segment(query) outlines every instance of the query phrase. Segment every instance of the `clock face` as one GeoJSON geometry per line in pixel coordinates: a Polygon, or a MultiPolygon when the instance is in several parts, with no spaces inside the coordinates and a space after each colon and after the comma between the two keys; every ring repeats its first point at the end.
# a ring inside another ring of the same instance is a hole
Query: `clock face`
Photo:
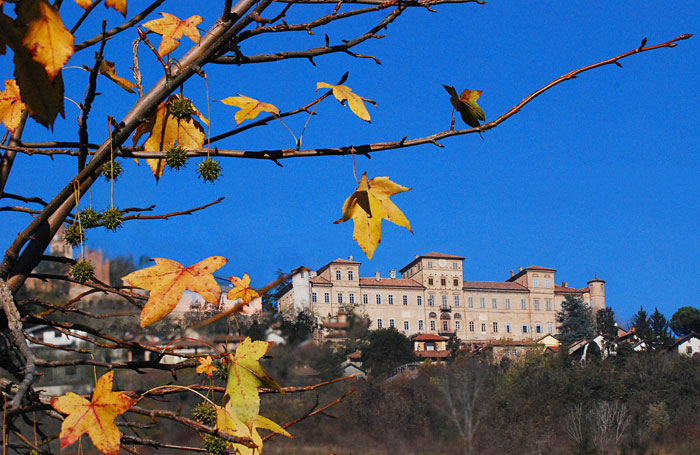
{"type": "Polygon", "coordinates": [[[439,266],[444,268],[445,266],[446,268],[447,263],[448,262],[444,259],[440,259],[438,262],[439,266]]]}

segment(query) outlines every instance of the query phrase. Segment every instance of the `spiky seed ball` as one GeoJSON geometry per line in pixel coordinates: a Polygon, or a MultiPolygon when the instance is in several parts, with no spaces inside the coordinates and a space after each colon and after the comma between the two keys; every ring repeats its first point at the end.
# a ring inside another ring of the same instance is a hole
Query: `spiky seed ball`
{"type": "Polygon", "coordinates": [[[74,247],[78,246],[86,240],[84,229],[78,224],[74,224],[65,229],[64,234],[64,239],[66,243],[74,247]]]}
{"type": "Polygon", "coordinates": [[[116,180],[121,175],[123,170],[119,162],[115,161],[109,161],[104,164],[101,170],[101,172],[104,176],[106,180],[116,180]]]}
{"type": "Polygon", "coordinates": [[[192,411],[192,415],[195,420],[205,425],[214,426],[216,423],[216,411],[213,405],[205,401],[203,401],[195,406],[192,411]]]}
{"type": "Polygon", "coordinates": [[[225,453],[228,447],[229,442],[222,438],[214,435],[208,434],[203,435],[203,448],[207,450],[210,454],[215,455],[221,455],[225,453]]]}
{"type": "Polygon", "coordinates": [[[200,177],[206,182],[213,182],[217,180],[222,174],[222,169],[218,161],[208,158],[199,163],[197,171],[200,177]]]}
{"type": "Polygon", "coordinates": [[[119,209],[115,208],[105,210],[102,214],[102,220],[103,224],[106,229],[115,231],[120,228],[123,222],[123,217],[122,213],[119,209]]]}
{"type": "Polygon", "coordinates": [[[100,222],[101,217],[100,213],[95,210],[91,208],[88,208],[81,211],[79,215],[80,223],[83,229],[89,229],[95,227],[100,222]]]}
{"type": "Polygon", "coordinates": [[[165,157],[166,165],[172,169],[179,170],[185,167],[187,159],[186,151],[179,146],[173,146],[166,151],[165,157]]]}
{"type": "Polygon", "coordinates": [[[74,280],[80,283],[84,283],[93,277],[95,269],[93,264],[85,259],[81,259],[72,265],[71,269],[70,274],[74,280]]]}
{"type": "Polygon", "coordinates": [[[178,97],[173,100],[169,106],[169,113],[174,117],[179,120],[185,119],[191,115],[196,112],[196,111],[190,100],[184,97],[178,97]]]}
{"type": "Polygon", "coordinates": [[[228,372],[229,372],[228,368],[226,364],[222,362],[218,365],[217,369],[214,374],[217,378],[221,380],[226,381],[228,380],[228,372]]]}

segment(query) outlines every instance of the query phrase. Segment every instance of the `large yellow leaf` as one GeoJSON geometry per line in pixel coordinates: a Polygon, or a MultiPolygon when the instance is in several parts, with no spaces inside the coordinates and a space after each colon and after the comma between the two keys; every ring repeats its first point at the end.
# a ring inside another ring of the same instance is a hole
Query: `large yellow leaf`
{"type": "Polygon", "coordinates": [[[123,392],[112,392],[113,380],[113,371],[109,371],[98,379],[91,401],[71,392],[51,400],[51,406],[57,411],[67,415],[61,426],[60,443],[62,449],[76,442],[83,434],[87,433],[97,449],[108,455],[115,455],[119,454],[121,434],[114,421],[116,417],[126,412],[133,405],[133,400],[123,392]]]}
{"type": "Polygon", "coordinates": [[[208,302],[214,305],[218,305],[221,292],[220,288],[212,274],[226,263],[228,259],[218,256],[212,256],[186,268],[176,261],[162,258],[155,258],[156,265],[130,273],[122,279],[132,285],[151,291],[147,302],[142,311],[140,318],[141,327],[145,327],[166,317],[176,306],[186,289],[196,292],[208,302]]]}
{"type": "Polygon", "coordinates": [[[19,126],[22,112],[26,107],[20,97],[19,87],[17,85],[15,80],[5,80],[5,90],[0,93],[0,120],[8,130],[13,131],[19,126]]]}
{"type": "Polygon", "coordinates": [[[105,3],[105,7],[109,7],[113,8],[119,12],[125,17],[126,17],[127,9],[127,4],[126,0],[106,0],[105,3]]]}
{"type": "Polygon", "coordinates": [[[21,5],[21,16],[28,24],[28,28],[22,42],[24,46],[31,54],[34,60],[40,63],[45,69],[51,81],[53,80],[73,53],[74,49],[73,45],[74,41],[73,35],[66,29],[57,11],[44,0],[25,0],[21,5]]]}
{"type": "Polygon", "coordinates": [[[353,239],[357,242],[370,261],[381,239],[381,222],[383,218],[405,228],[412,232],[409,221],[398,207],[390,200],[390,196],[410,190],[410,188],[404,187],[393,182],[387,177],[378,177],[368,180],[366,171],[362,176],[357,189],[345,202],[343,208],[343,216],[334,222],[337,224],[352,219],[354,223],[353,239]]]}
{"type": "Polygon", "coordinates": [[[235,97],[228,97],[220,101],[227,105],[238,107],[240,110],[235,115],[236,124],[239,125],[244,119],[254,119],[263,111],[279,115],[279,109],[272,104],[261,102],[255,99],[240,94],[235,97]]]}
{"type": "Polygon", "coordinates": [[[343,85],[333,85],[323,82],[317,82],[317,90],[321,88],[331,88],[334,96],[342,105],[347,99],[348,105],[353,113],[361,119],[371,123],[371,119],[369,114],[363,101],[371,101],[352,92],[352,89],[343,85]]]}
{"type": "Polygon", "coordinates": [[[167,13],[161,13],[162,19],[157,19],[144,23],[143,26],[156,33],[162,35],[162,40],[158,50],[159,54],[163,56],[170,53],[176,49],[179,44],[179,40],[184,35],[188,37],[197,44],[200,40],[200,34],[196,26],[204,20],[201,16],[195,15],[185,20],[181,20],[175,16],[167,13]]]}
{"type": "Polygon", "coordinates": [[[262,453],[263,441],[256,428],[264,428],[291,438],[293,436],[276,423],[260,415],[257,416],[253,425],[249,426],[245,424],[236,417],[231,408],[230,403],[224,406],[215,406],[217,419],[216,424],[216,428],[234,436],[250,438],[257,448],[251,448],[241,444],[233,444],[236,455],[253,455],[262,453]]]}

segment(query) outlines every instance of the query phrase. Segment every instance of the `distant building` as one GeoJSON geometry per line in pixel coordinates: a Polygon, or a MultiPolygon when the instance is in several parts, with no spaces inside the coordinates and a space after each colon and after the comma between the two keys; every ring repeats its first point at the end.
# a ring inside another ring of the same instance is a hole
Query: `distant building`
{"type": "Polygon", "coordinates": [[[593,307],[594,311],[605,307],[605,281],[598,278],[591,279],[584,288],[570,288],[565,280],[561,285],[555,284],[556,269],[537,266],[522,268],[504,281],[465,281],[463,275],[463,257],[432,252],[417,257],[398,271],[391,270],[388,277],[360,277],[360,263],[351,258],[334,260],[314,272],[304,268],[297,268],[289,286],[283,289],[278,300],[279,311],[285,314],[303,310],[311,311],[321,322],[335,315],[342,309],[350,308],[368,316],[374,329],[392,327],[407,334],[419,333],[456,334],[463,342],[484,342],[504,338],[515,340],[536,340],[547,334],[555,334],[557,325],[555,316],[567,294],[576,294],[593,307]]]}
{"type": "Polygon", "coordinates": [[[679,354],[688,356],[692,356],[700,354],[700,334],[695,332],[691,332],[691,333],[677,340],[671,348],[669,348],[669,351],[675,351],[679,354]]]}

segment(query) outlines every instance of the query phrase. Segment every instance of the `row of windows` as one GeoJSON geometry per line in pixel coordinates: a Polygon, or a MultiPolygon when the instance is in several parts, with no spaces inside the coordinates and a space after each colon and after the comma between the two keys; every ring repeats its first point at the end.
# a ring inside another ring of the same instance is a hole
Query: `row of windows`
{"type": "MultiPolygon", "coordinates": [[[[434,281],[433,277],[429,277],[428,279],[428,283],[429,287],[434,285],[434,281]]],[[[441,278],[440,281],[441,286],[446,286],[446,282],[447,282],[446,278],[441,278]]],[[[459,281],[456,277],[453,280],[453,286],[458,287],[459,285],[459,281]]]]}
{"type": "MultiPolygon", "coordinates": [[[[347,278],[349,281],[353,281],[354,277],[353,271],[352,270],[348,270],[350,271],[347,271],[347,278]]],[[[342,279],[342,275],[340,270],[336,270],[336,280],[338,280],[338,281],[342,279]]]]}
{"type": "MultiPolygon", "coordinates": [[[[549,289],[550,287],[551,289],[551,280],[547,278],[548,279],[544,279],[544,287],[549,289]]],[[[539,280],[536,276],[534,279],[533,277],[533,287],[537,288],[538,286],[539,288],[539,280]]]]}
{"type": "MultiPolygon", "coordinates": [[[[459,267],[458,262],[452,262],[452,269],[457,270],[459,267]]],[[[432,269],[433,267],[433,262],[431,261],[427,261],[427,265],[428,269],[432,269]]]]}
{"type": "MultiPolygon", "coordinates": [[[[348,293],[349,303],[354,304],[355,302],[355,293],[348,293]]],[[[313,303],[318,303],[318,296],[316,292],[312,292],[311,299],[313,303]]],[[[368,294],[362,294],[362,304],[368,304],[369,299],[368,294]]],[[[403,294],[402,299],[402,304],[407,307],[408,304],[408,296],[403,294]]],[[[330,293],[324,293],[324,303],[330,303],[330,293]]],[[[337,297],[337,303],[343,303],[343,294],[338,292],[337,297]]],[[[389,294],[388,299],[388,304],[393,306],[394,302],[394,296],[389,294]]],[[[416,296],[416,302],[418,306],[422,306],[422,296],[416,296]]],[[[378,294],[376,296],[376,303],[381,305],[382,301],[382,296],[378,294]]]]}
{"type": "MultiPolygon", "coordinates": [[[[534,327],[535,334],[543,334],[543,327],[541,323],[536,323],[534,327]]],[[[528,323],[523,323],[520,328],[522,333],[525,334],[530,332],[530,327],[528,323]]],[[[442,332],[449,332],[449,321],[443,319],[442,324],[442,332]]],[[[499,333],[499,322],[492,322],[491,328],[493,333],[499,333]]],[[[505,333],[513,333],[512,323],[505,323],[505,333]]],[[[487,334],[487,323],[480,323],[481,334],[487,334]]],[[[403,321],[403,328],[405,332],[410,332],[410,326],[409,321],[403,321]]],[[[469,321],[468,326],[470,332],[475,332],[475,321],[469,321]]],[[[418,330],[419,332],[424,330],[424,320],[418,320],[418,330]]],[[[461,330],[461,321],[455,321],[455,330],[459,333],[461,330]]],[[[384,327],[382,318],[377,318],[377,328],[380,329],[384,327]]],[[[547,333],[552,334],[553,332],[553,323],[547,323],[547,333]]],[[[436,321],[429,321],[431,331],[436,331],[436,321]]],[[[389,328],[395,328],[395,319],[389,319],[389,328]]]]}

